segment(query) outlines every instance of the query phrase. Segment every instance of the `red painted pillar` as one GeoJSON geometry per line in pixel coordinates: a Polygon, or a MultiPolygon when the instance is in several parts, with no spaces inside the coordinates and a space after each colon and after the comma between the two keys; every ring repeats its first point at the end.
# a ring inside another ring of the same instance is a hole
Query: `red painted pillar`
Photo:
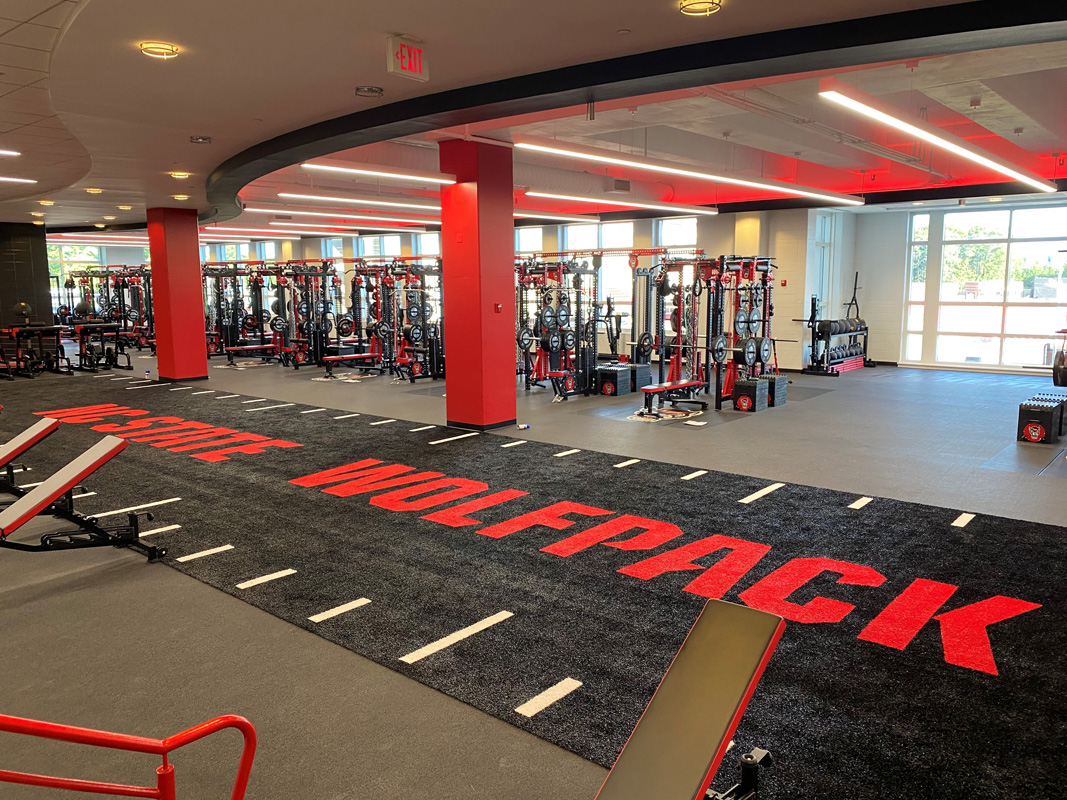
{"type": "Polygon", "coordinates": [[[153,300],[156,328],[156,345],[159,377],[163,380],[185,380],[208,377],[197,215],[195,209],[151,208],[147,210],[148,232],[151,259],[153,300]]]}
{"type": "Polygon", "coordinates": [[[445,337],[447,372],[447,424],[482,431],[516,422],[514,243],[512,153],[510,148],[460,140],[448,140],[440,142],[440,167],[443,173],[455,175],[458,183],[442,187],[442,247],[445,337]]]}

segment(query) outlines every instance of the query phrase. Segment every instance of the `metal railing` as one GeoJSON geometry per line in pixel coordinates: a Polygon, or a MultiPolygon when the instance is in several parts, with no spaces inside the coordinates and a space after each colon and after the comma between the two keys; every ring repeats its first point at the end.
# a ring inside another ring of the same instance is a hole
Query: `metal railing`
{"type": "Polygon", "coordinates": [[[158,800],[176,800],[174,766],[168,762],[168,755],[178,749],[226,728],[235,728],[243,734],[244,742],[231,800],[244,800],[256,748],[256,732],[251,723],[243,717],[231,715],[219,717],[162,740],[94,730],[9,716],[0,715],[0,731],[59,741],[162,756],[162,765],[156,769],[157,780],[155,788],[38,775],[4,770],[0,769],[0,783],[11,783],[97,794],[106,794],[127,797],[154,798],[158,800]]]}

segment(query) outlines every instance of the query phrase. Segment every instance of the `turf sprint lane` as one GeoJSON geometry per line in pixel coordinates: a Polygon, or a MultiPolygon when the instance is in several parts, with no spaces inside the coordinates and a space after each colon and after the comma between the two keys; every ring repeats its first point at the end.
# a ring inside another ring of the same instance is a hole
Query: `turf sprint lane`
{"type": "MultiPolygon", "coordinates": [[[[188,392],[133,392],[107,381],[43,380],[15,384],[5,394],[0,426],[6,437],[31,424],[37,411],[111,402],[170,416],[274,436],[301,445],[212,463],[136,442],[88,484],[99,495],[82,502],[87,513],[180,496],[153,525],[181,524],[182,529],[155,535],[172,552],[168,564],[317,634],[604,765],[610,765],[704,600],[683,590],[703,569],[669,572],[645,580],[617,571],[716,534],[771,548],[724,596],[735,602],[795,559],[828,558],[878,572],[882,585],[836,584],[837,574],[824,573],[788,597],[798,607],[821,597],[856,606],[840,623],[791,623],[736,737],[741,751],[756,744],[776,752],[779,796],[942,797],[1058,796],[1058,763],[1064,751],[1062,679],[1064,530],[1058,528],[981,516],[953,528],[961,512],[880,499],[850,510],[858,496],[788,484],[746,506],[738,502],[770,486],[765,480],[712,472],[684,481],[694,470],[646,460],[617,470],[618,457],[585,451],[554,459],[564,448],[532,442],[513,449],[499,436],[482,435],[430,446],[463,432],[440,427],[413,432],[411,424],[374,426],[380,417],[299,413],[315,406],[295,405],[252,414],[244,396],[220,401],[188,392]],[[615,513],[597,518],[570,514],[576,524],[560,531],[538,526],[497,538],[420,519],[433,511],[397,512],[369,504],[370,494],[339,497],[288,481],[367,458],[485,483],[491,493],[511,489],[530,493],[471,515],[489,526],[558,502],[576,502],[615,513]],[[905,589],[932,598],[945,584],[959,587],[937,612],[950,612],[1000,596],[1041,606],[988,626],[997,674],[947,663],[938,620],[929,620],[902,650],[857,638],[905,589]],[[597,544],[565,557],[541,550],[622,513],[678,525],[683,535],[650,550],[629,551],[597,544]],[[503,611],[510,615],[459,642],[409,664],[401,658],[503,611]],[[582,684],[529,718],[514,710],[568,679],[582,684]],[[307,618],[365,598],[371,602],[316,624],[307,618]],[[172,559],[226,545],[234,549],[180,564],[172,559]],[[288,570],[297,572],[240,590],[237,584],[288,570]]],[[[32,466],[44,476],[104,434],[72,422],[33,452],[32,466]]],[[[696,562],[709,568],[726,554],[722,550],[696,562]]],[[[875,580],[859,568],[851,579],[875,580]]]]}

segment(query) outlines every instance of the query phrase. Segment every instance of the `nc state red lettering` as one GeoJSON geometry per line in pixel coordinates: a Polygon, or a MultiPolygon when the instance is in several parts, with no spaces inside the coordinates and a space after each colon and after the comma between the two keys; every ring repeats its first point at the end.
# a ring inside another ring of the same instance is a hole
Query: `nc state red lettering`
{"type": "Polygon", "coordinates": [[[600,543],[623,550],[642,550],[653,549],[669,541],[682,535],[681,529],[672,524],[630,515],[624,515],[542,548],[542,551],[563,557],[569,556],[600,543]],[[645,532],[621,542],[609,542],[605,540],[633,530],[641,530],[645,532]]]}
{"type": "Polygon", "coordinates": [[[771,550],[770,546],[720,535],[714,535],[652,557],[623,568],[618,572],[645,580],[651,579],[670,572],[694,570],[705,570],[704,566],[692,562],[723,549],[731,551],[686,586],[682,590],[704,597],[720,599],[750,570],[771,550]]]}
{"type": "Polygon", "coordinates": [[[817,596],[801,606],[786,599],[804,585],[824,572],[839,574],[838,584],[878,587],[884,582],[886,578],[872,568],[827,558],[799,558],[792,560],[767,576],[739,595],[740,599],[748,606],[781,616],[787,620],[809,624],[822,623],[836,623],[841,621],[856,607],[841,601],[817,596]]]}
{"type": "Polygon", "coordinates": [[[585,516],[600,516],[613,514],[614,512],[581,504],[566,501],[557,503],[533,512],[528,513],[486,528],[479,530],[478,533],[493,538],[500,538],[531,527],[543,526],[558,530],[574,525],[575,521],[562,518],[563,514],[572,513],[581,514],[585,516]]]}

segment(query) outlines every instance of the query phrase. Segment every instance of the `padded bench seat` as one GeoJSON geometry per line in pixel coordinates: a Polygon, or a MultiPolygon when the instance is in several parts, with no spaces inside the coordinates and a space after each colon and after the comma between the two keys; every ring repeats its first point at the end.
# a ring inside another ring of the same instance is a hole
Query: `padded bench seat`
{"type": "Polygon", "coordinates": [[[640,388],[644,395],[644,407],[637,415],[659,417],[659,413],[654,407],[654,402],[657,397],[662,405],[664,398],[673,405],[679,402],[694,403],[706,410],[708,406],[707,402],[696,400],[691,397],[693,390],[704,386],[703,381],[691,380],[684,380],[648,385],[640,388]]]}
{"type": "Polygon", "coordinates": [[[697,387],[703,385],[701,381],[676,381],[660,384],[651,384],[641,388],[641,391],[650,394],[656,394],[669,391],[697,387]]]}

